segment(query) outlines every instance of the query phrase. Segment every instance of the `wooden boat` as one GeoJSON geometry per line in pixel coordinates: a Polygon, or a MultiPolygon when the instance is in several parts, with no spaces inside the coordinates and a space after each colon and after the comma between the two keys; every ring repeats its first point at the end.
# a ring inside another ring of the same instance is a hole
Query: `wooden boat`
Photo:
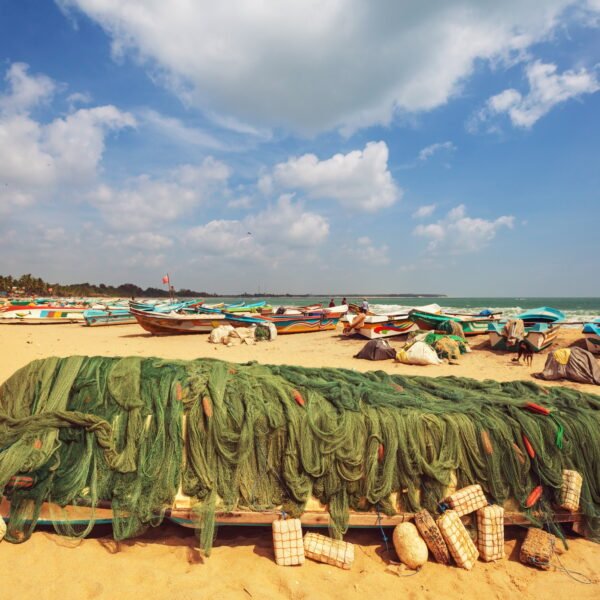
{"type": "MultiPolygon", "coordinates": [[[[387,314],[369,314],[347,315],[342,318],[342,322],[344,325],[344,334],[348,335],[356,333],[368,339],[386,338],[406,334],[418,328],[415,322],[409,318],[409,313],[405,311],[403,312],[395,312],[387,314]]],[[[436,312],[441,309],[437,304],[420,307],[420,310],[431,312],[436,312]]]]}
{"type": "Polygon", "coordinates": [[[159,313],[152,311],[145,311],[137,310],[132,308],[131,313],[142,328],[154,335],[169,335],[186,334],[209,333],[213,328],[225,323],[226,318],[223,313],[210,313],[206,314],[202,313],[179,313],[175,312],[165,313],[159,313]]]}
{"type": "Polygon", "coordinates": [[[470,336],[484,334],[488,332],[488,325],[497,319],[492,315],[480,316],[451,314],[447,313],[439,313],[418,309],[413,309],[408,314],[410,319],[416,324],[419,329],[428,330],[438,330],[443,323],[447,321],[453,321],[461,324],[465,336],[470,336]]]}
{"type": "MultiPolygon", "coordinates": [[[[110,502],[100,500],[95,508],[83,503],[82,499],[78,503],[63,507],[47,502],[41,504],[37,525],[44,526],[62,525],[83,528],[111,524],[113,520],[113,513],[110,502]]],[[[273,521],[281,518],[282,507],[275,507],[269,510],[256,511],[239,508],[232,510],[216,510],[215,519],[216,525],[259,526],[270,526],[273,521]]],[[[393,527],[414,518],[414,513],[401,511],[390,516],[374,510],[360,511],[349,510],[348,527],[367,528],[393,527]]],[[[164,516],[170,521],[186,528],[198,528],[198,517],[193,508],[194,502],[190,497],[180,493],[176,497],[171,506],[165,509],[164,516]]],[[[323,505],[315,498],[310,497],[304,511],[300,517],[303,527],[330,527],[331,520],[327,507],[323,505]]],[[[505,504],[504,521],[506,525],[531,525],[531,517],[523,513],[516,501],[509,499],[505,504]]],[[[577,523],[583,520],[582,512],[572,512],[556,508],[553,512],[553,520],[558,523],[577,523]]],[[[10,491],[12,487],[9,482],[8,488],[9,494],[0,500],[0,518],[8,519],[10,515],[10,491]]]]}
{"type": "MultiPolygon", "coordinates": [[[[565,316],[560,310],[547,307],[542,307],[519,314],[515,318],[523,321],[525,335],[523,340],[533,352],[539,352],[551,346],[555,340],[565,316]]],[[[490,322],[488,328],[489,338],[492,349],[514,352],[518,350],[518,345],[521,340],[512,337],[506,327],[507,322],[490,322]]]]}
{"type": "Polygon", "coordinates": [[[330,330],[334,330],[343,314],[339,312],[332,312],[322,308],[320,312],[311,314],[277,314],[263,315],[259,317],[229,314],[225,314],[228,324],[235,326],[249,326],[263,322],[269,322],[274,324],[278,334],[304,333],[330,330]]]}
{"type": "Polygon", "coordinates": [[[136,323],[136,319],[127,308],[107,308],[105,309],[91,309],[84,311],[83,316],[86,326],[99,326],[116,325],[136,323]]]}
{"type": "Polygon", "coordinates": [[[239,305],[230,305],[223,308],[223,312],[236,313],[253,313],[272,312],[272,307],[265,302],[267,301],[258,301],[260,302],[250,303],[251,304],[242,303],[239,305]]]}
{"type": "Polygon", "coordinates": [[[600,319],[597,319],[593,322],[585,324],[583,328],[583,332],[585,336],[586,346],[589,351],[595,354],[600,354],[600,319]]]}
{"type": "Polygon", "coordinates": [[[5,324],[51,324],[80,323],[84,321],[83,313],[86,309],[85,307],[57,306],[47,306],[43,308],[13,307],[0,313],[0,323],[5,324]]]}

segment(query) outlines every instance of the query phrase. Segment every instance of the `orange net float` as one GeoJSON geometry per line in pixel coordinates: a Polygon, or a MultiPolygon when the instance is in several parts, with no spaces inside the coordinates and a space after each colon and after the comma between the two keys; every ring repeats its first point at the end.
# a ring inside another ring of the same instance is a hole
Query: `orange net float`
{"type": "Polygon", "coordinates": [[[299,406],[304,407],[305,405],[305,400],[301,394],[296,388],[292,392],[293,397],[296,402],[299,406]]]}
{"type": "Polygon", "coordinates": [[[481,437],[482,445],[486,454],[488,455],[492,455],[494,451],[492,443],[489,435],[487,431],[482,429],[481,433],[481,437]]]}
{"type": "Polygon", "coordinates": [[[537,503],[541,496],[544,488],[540,485],[535,487],[532,491],[527,498],[525,502],[525,507],[528,508],[532,507],[537,503]]]}
{"type": "Polygon", "coordinates": [[[522,437],[525,448],[527,452],[527,453],[531,459],[535,459],[536,453],[531,443],[525,434],[523,434],[522,437]]]}
{"type": "Polygon", "coordinates": [[[183,392],[182,387],[180,382],[177,382],[176,386],[175,387],[175,391],[176,399],[179,401],[181,401],[183,397],[183,392]]]}
{"type": "Polygon", "coordinates": [[[513,447],[515,451],[517,458],[522,465],[525,464],[525,456],[519,447],[516,443],[513,443],[513,447]]]}
{"type": "Polygon", "coordinates": [[[202,399],[202,403],[204,414],[205,414],[207,418],[211,418],[213,415],[213,409],[211,400],[208,396],[204,396],[202,399]]]}

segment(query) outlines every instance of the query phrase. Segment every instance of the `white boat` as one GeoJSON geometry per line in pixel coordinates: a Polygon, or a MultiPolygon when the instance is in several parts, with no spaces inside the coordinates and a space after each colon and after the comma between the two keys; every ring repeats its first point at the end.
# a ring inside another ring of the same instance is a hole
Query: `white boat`
{"type": "MultiPolygon", "coordinates": [[[[345,335],[356,333],[368,339],[384,338],[407,334],[411,331],[418,329],[418,327],[414,321],[410,319],[408,311],[402,311],[385,314],[380,314],[366,315],[362,314],[356,315],[346,315],[342,320],[345,335]]],[[[433,313],[439,313],[442,308],[436,304],[431,304],[418,309],[433,313]]]]}
{"type": "Polygon", "coordinates": [[[51,324],[80,323],[84,321],[83,313],[87,309],[84,307],[72,307],[68,306],[62,307],[59,306],[55,307],[33,308],[24,307],[21,309],[11,310],[0,313],[0,324],[51,324]]]}

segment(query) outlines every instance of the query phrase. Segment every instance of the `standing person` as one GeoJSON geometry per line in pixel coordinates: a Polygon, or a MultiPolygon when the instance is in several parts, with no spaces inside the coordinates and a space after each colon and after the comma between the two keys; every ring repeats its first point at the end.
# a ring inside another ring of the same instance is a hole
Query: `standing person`
{"type": "Polygon", "coordinates": [[[330,308],[335,306],[336,305],[335,302],[334,298],[331,298],[329,305],[330,308]]]}
{"type": "Polygon", "coordinates": [[[347,299],[344,297],[342,300],[342,305],[347,305],[348,303],[347,304],[347,299]]]}
{"type": "Polygon", "coordinates": [[[365,314],[367,314],[369,310],[369,304],[367,298],[363,298],[363,300],[361,306],[361,311],[365,314]]]}

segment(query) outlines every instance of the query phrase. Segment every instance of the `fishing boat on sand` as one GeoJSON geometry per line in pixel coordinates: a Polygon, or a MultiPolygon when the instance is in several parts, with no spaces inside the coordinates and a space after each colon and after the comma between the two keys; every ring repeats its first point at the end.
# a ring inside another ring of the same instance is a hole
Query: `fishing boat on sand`
{"type": "MultiPolygon", "coordinates": [[[[409,313],[405,311],[382,314],[378,314],[370,312],[366,314],[350,315],[346,315],[341,319],[344,326],[344,335],[358,334],[368,339],[386,338],[406,334],[418,328],[415,322],[409,317],[409,313]]],[[[420,307],[419,310],[436,313],[442,309],[436,304],[420,307]]]]}
{"type": "Polygon", "coordinates": [[[460,324],[466,337],[467,336],[479,335],[487,333],[489,323],[497,320],[493,313],[486,311],[482,311],[486,314],[472,315],[464,315],[434,312],[421,309],[413,309],[408,314],[409,318],[417,325],[418,329],[427,330],[439,330],[444,323],[448,321],[453,321],[460,324]]]}
{"type": "Polygon", "coordinates": [[[583,332],[585,336],[586,346],[589,351],[595,354],[600,354],[600,318],[590,323],[586,323],[583,328],[583,332]]]}
{"type": "Polygon", "coordinates": [[[283,310],[283,314],[278,314],[279,311],[273,314],[257,316],[226,314],[227,323],[236,326],[249,326],[263,322],[269,322],[274,324],[278,334],[305,333],[331,330],[335,330],[340,319],[347,311],[348,307],[346,305],[328,308],[310,309],[305,312],[292,308],[283,310]]]}
{"type": "Polygon", "coordinates": [[[86,326],[99,326],[116,325],[136,323],[136,319],[127,308],[115,308],[109,307],[105,309],[91,309],[84,311],[83,316],[86,326]]]}
{"type": "Polygon", "coordinates": [[[79,307],[69,306],[55,306],[49,305],[42,308],[31,308],[27,307],[13,306],[7,310],[0,312],[0,324],[53,324],[80,323],[84,321],[83,313],[87,308],[83,306],[79,307]]]}
{"type": "Polygon", "coordinates": [[[131,314],[141,327],[153,335],[169,335],[186,334],[209,333],[217,326],[225,324],[225,315],[222,313],[189,313],[172,311],[168,313],[159,313],[152,311],[144,311],[131,308],[131,314]]]}
{"type": "Polygon", "coordinates": [[[551,346],[555,340],[562,323],[566,318],[564,313],[560,310],[548,307],[540,307],[520,314],[513,319],[500,322],[489,323],[488,329],[490,344],[493,350],[501,350],[513,352],[517,351],[520,342],[524,341],[533,352],[539,352],[551,346]]]}

